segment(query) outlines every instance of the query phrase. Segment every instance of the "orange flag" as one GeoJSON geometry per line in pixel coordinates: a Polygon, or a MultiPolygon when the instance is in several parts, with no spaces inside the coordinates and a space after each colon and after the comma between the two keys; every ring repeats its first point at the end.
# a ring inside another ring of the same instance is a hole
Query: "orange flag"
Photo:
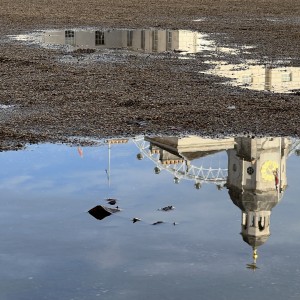
{"type": "Polygon", "coordinates": [[[83,149],[79,147],[78,146],[77,150],[80,157],[83,158],[83,149]]]}

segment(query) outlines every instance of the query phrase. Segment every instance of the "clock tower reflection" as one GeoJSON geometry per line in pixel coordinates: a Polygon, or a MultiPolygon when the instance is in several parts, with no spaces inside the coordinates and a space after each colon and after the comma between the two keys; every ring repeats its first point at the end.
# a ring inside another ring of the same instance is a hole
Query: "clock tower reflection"
{"type": "Polygon", "coordinates": [[[254,270],[257,268],[256,261],[258,257],[257,248],[265,243],[268,239],[270,235],[270,218],[272,210],[282,198],[287,185],[286,168],[286,163],[291,142],[286,138],[276,137],[278,138],[248,138],[243,137],[234,139],[236,143],[234,149],[227,150],[228,156],[228,171],[227,186],[230,197],[233,203],[241,209],[241,233],[243,240],[251,246],[253,250],[253,263],[247,265],[247,267],[254,270]]]}

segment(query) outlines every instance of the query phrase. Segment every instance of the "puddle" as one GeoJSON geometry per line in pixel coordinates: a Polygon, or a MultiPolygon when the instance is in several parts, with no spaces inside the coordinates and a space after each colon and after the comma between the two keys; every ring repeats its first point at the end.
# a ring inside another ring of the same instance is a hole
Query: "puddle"
{"type": "Polygon", "coordinates": [[[64,145],[30,145],[26,150],[0,153],[1,228],[1,296],[11,299],[41,299],[46,298],[95,299],[105,294],[105,299],[151,299],[167,292],[169,299],[196,299],[200,293],[206,299],[236,298],[249,299],[265,297],[275,299],[297,298],[299,294],[300,263],[299,258],[300,235],[299,224],[299,166],[300,140],[276,137],[254,138],[238,137],[222,139],[205,139],[198,136],[176,137],[140,137],[128,139],[101,141],[97,147],[68,147],[64,145]]]}
{"type": "MultiPolygon", "coordinates": [[[[65,63],[85,64],[95,62],[118,62],[126,61],[126,55],[144,55],[148,58],[152,54],[162,54],[161,58],[197,59],[197,54],[207,58],[206,64],[211,68],[207,71],[198,71],[202,73],[229,79],[225,84],[258,91],[267,91],[277,93],[300,93],[300,76],[299,67],[288,66],[289,60],[261,64],[256,61],[242,59],[242,54],[247,55],[255,46],[246,46],[232,47],[218,44],[210,35],[195,31],[185,30],[170,30],[153,28],[151,29],[72,29],[52,31],[38,31],[25,35],[10,36],[11,39],[33,45],[49,48],[62,49],[67,51],[58,59],[65,63]],[[238,64],[232,64],[235,60],[238,64]]],[[[202,21],[202,19],[197,19],[196,21],[202,21]]]]}
{"type": "Polygon", "coordinates": [[[202,18],[194,19],[193,22],[202,22],[207,20],[208,19],[204,17],[202,18]]]}
{"type": "Polygon", "coordinates": [[[10,109],[15,107],[15,105],[8,105],[0,104],[0,110],[5,110],[10,109]]]}
{"type": "Polygon", "coordinates": [[[221,77],[230,79],[230,81],[226,83],[235,86],[252,90],[263,91],[267,91],[275,93],[289,93],[300,94],[300,67],[290,67],[278,66],[270,64],[260,65],[262,64],[256,64],[252,61],[247,62],[244,64],[234,65],[224,61],[210,61],[209,63],[214,67],[203,73],[221,77]]]}
{"type": "Polygon", "coordinates": [[[74,51],[78,54],[91,54],[96,51],[105,50],[124,50],[142,53],[160,53],[171,52],[178,53],[182,55],[194,54],[205,51],[215,51],[217,46],[219,52],[237,52],[237,49],[233,49],[218,47],[217,43],[210,38],[208,34],[201,33],[196,31],[184,30],[176,30],[156,29],[103,29],[99,30],[91,29],[78,29],[51,31],[39,31],[25,35],[10,36],[10,38],[16,40],[33,44],[37,44],[45,48],[66,47],[70,51],[74,51]]]}

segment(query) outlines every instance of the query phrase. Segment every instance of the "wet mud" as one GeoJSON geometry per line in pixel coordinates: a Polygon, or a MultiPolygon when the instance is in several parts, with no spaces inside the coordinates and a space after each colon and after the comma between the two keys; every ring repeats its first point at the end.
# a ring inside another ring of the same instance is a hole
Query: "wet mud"
{"type": "Polygon", "coordinates": [[[280,60],[288,67],[299,67],[299,51],[300,3],[291,0],[283,1],[275,0],[263,1],[214,1],[212,6],[211,1],[158,1],[154,2],[140,1],[105,1],[100,5],[96,0],[80,1],[2,1],[0,5],[0,131],[1,149],[19,149],[26,143],[34,143],[46,141],[79,143],[78,137],[88,137],[131,136],[137,134],[181,134],[194,133],[211,136],[236,134],[250,136],[265,134],[299,136],[299,93],[276,93],[268,91],[253,91],[223,84],[227,80],[204,73],[209,67],[206,63],[205,53],[197,54],[195,59],[180,59],[180,53],[165,54],[159,53],[148,55],[120,54],[113,57],[106,53],[100,61],[82,64],[85,55],[94,55],[93,51],[78,50],[70,54],[63,48],[48,49],[9,39],[9,35],[26,34],[36,30],[82,28],[86,27],[103,28],[159,28],[195,30],[208,34],[221,46],[253,46],[236,58],[231,57],[227,63],[233,63],[237,59],[256,59],[263,65],[280,60]],[[61,60],[67,54],[71,62],[61,60]]]}

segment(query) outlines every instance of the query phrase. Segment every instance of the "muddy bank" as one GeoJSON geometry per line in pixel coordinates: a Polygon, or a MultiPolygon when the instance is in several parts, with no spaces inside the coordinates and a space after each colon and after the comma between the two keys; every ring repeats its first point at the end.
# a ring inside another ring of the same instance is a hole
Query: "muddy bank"
{"type": "Polygon", "coordinates": [[[183,60],[174,52],[169,58],[161,54],[151,55],[147,57],[128,54],[90,64],[64,63],[59,59],[65,54],[63,49],[45,49],[7,40],[7,35],[25,33],[33,30],[93,26],[99,28],[145,28],[152,27],[176,29],[191,29],[211,34],[221,45],[256,46],[243,55],[248,59],[258,59],[262,62],[288,58],[291,65],[299,66],[299,51],[300,3],[290,0],[283,2],[275,0],[263,1],[213,1],[184,1],[103,1],[100,6],[98,1],[31,1],[2,1],[0,5],[0,31],[1,35],[0,52],[0,104],[12,106],[8,108],[0,108],[0,137],[3,149],[10,147],[21,147],[24,142],[55,141],[67,141],[71,137],[83,136],[88,137],[128,136],[138,134],[163,134],[194,133],[206,135],[238,134],[247,135],[269,134],[274,135],[299,135],[299,95],[249,91],[221,84],[223,79],[199,73],[207,68],[204,56],[198,55],[194,60],[183,60]]]}

